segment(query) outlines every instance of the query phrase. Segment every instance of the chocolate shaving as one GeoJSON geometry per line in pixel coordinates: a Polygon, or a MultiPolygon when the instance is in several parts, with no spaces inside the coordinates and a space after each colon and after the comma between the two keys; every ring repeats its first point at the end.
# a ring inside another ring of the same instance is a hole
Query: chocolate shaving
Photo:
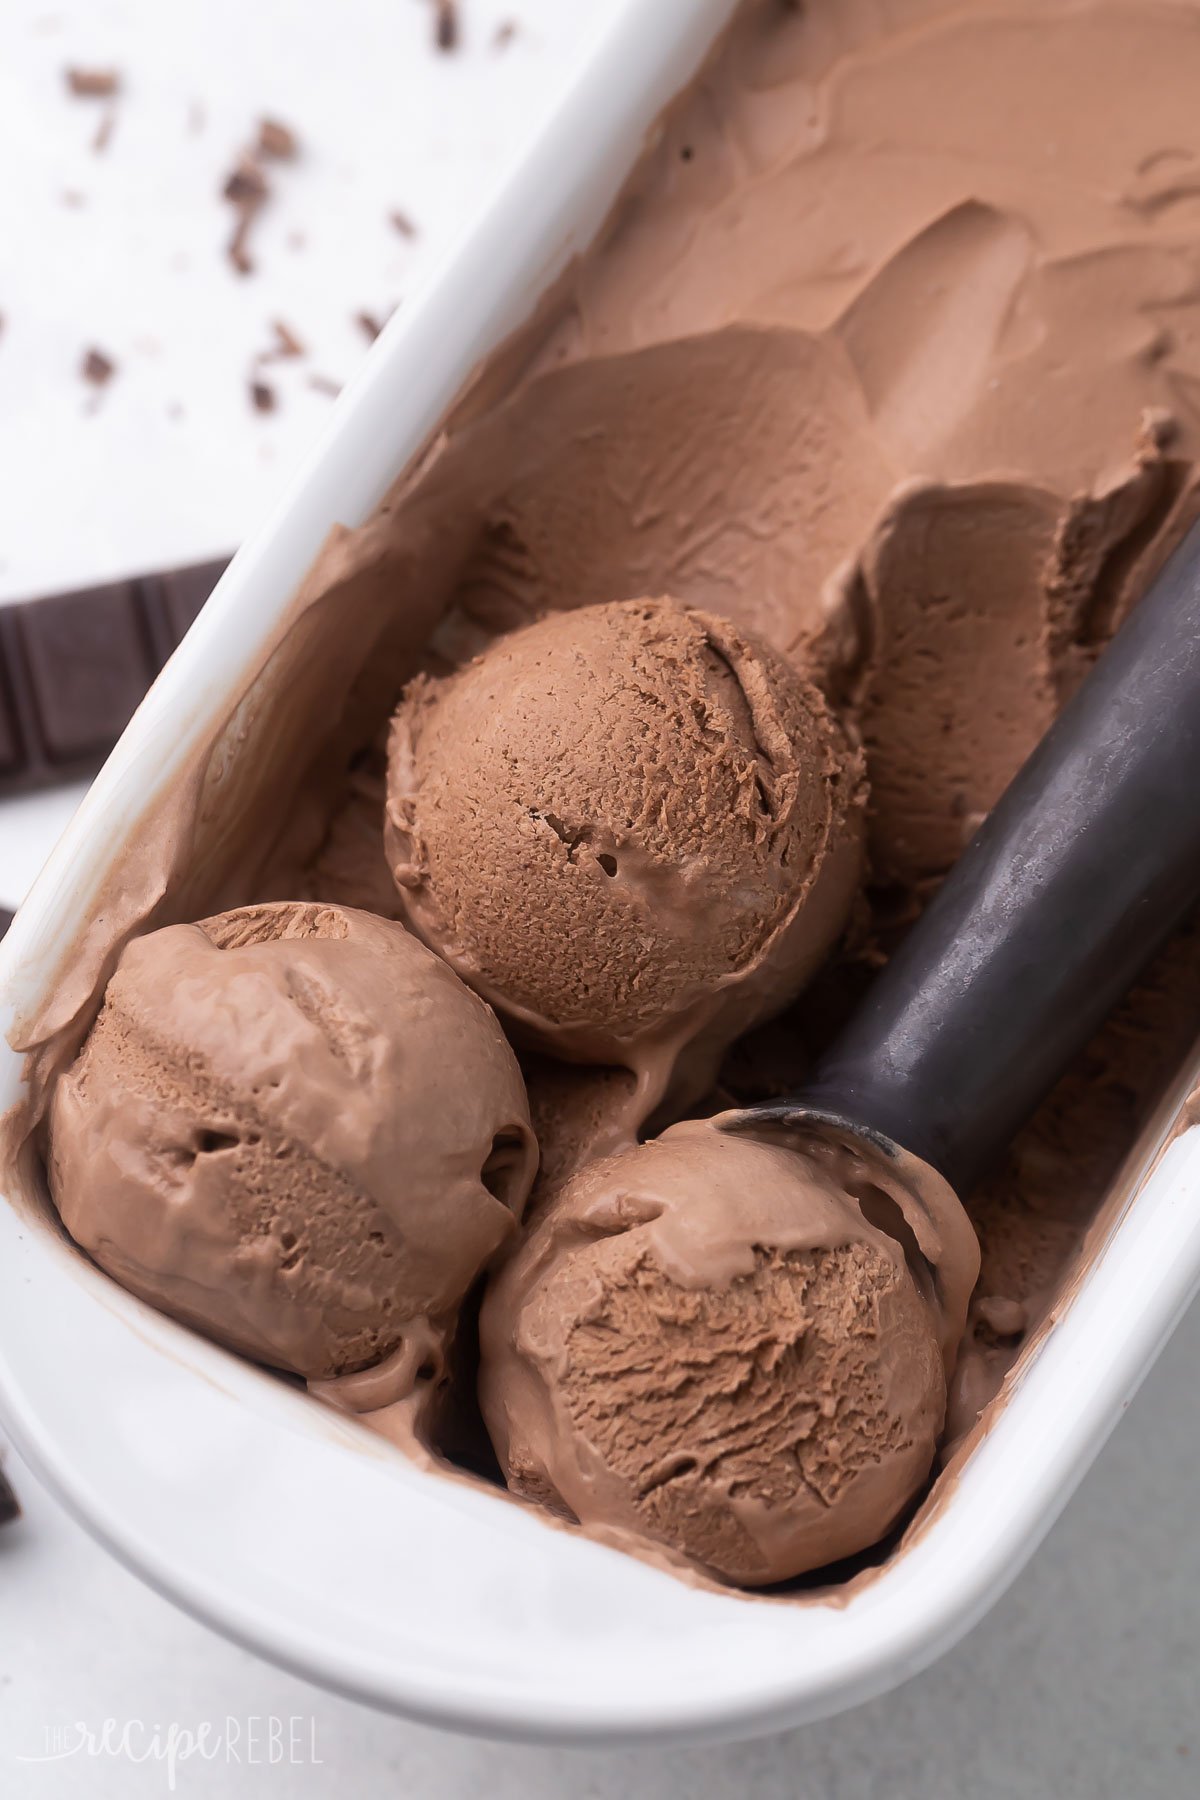
{"type": "Polygon", "coordinates": [[[250,382],[250,391],[253,407],[261,413],[270,413],[276,410],[277,400],[275,390],[265,382],[256,379],[250,382]]]}
{"type": "Polygon", "coordinates": [[[279,121],[265,117],[259,121],[257,138],[254,146],[243,151],[223,187],[223,195],[237,210],[237,220],[226,252],[232,264],[240,274],[250,273],[253,267],[248,248],[250,231],[259,212],[270,196],[271,188],[261,160],[284,161],[294,160],[299,151],[299,141],[292,129],[279,121]]]}
{"type": "Polygon", "coordinates": [[[299,150],[299,143],[295,133],[288,126],[277,120],[264,117],[259,123],[257,150],[260,155],[273,160],[294,160],[299,150]]]}
{"type": "Polygon", "coordinates": [[[308,377],[308,386],[313,390],[327,395],[336,399],[341,393],[341,385],[328,377],[318,373],[314,373],[308,377]]]}
{"type": "Polygon", "coordinates": [[[518,26],[515,20],[506,20],[499,23],[495,31],[492,42],[492,46],[495,51],[500,51],[506,48],[518,34],[518,26]]]}
{"type": "Polygon", "coordinates": [[[459,41],[459,18],[456,0],[435,0],[435,42],[438,49],[444,52],[450,52],[457,48],[459,41]]]}
{"type": "Polygon", "coordinates": [[[363,309],[354,315],[355,321],[369,341],[373,342],[379,336],[382,329],[382,323],[374,316],[363,309]]]}
{"type": "Polygon", "coordinates": [[[104,112],[99,121],[91,143],[91,148],[94,154],[103,154],[111,140],[115,128],[116,118],[115,108],[111,107],[104,112]]]}
{"type": "Polygon", "coordinates": [[[276,341],[274,348],[258,357],[259,362],[264,363],[282,359],[300,357],[305,354],[305,348],[302,342],[283,320],[272,320],[271,325],[276,341]]]}
{"type": "Polygon", "coordinates": [[[254,266],[246,247],[253,214],[244,214],[239,220],[228,246],[227,254],[232,265],[239,274],[246,275],[251,273],[254,266]]]}
{"type": "Polygon", "coordinates": [[[264,171],[249,152],[242,154],[235,168],[227,178],[222,190],[224,198],[238,205],[251,201],[260,202],[267,197],[269,186],[264,171]]]}
{"type": "Polygon", "coordinates": [[[410,217],[400,209],[393,209],[389,214],[389,221],[397,232],[402,236],[408,239],[414,239],[418,234],[417,227],[410,217]]]}
{"type": "Polygon", "coordinates": [[[91,347],[85,353],[81,366],[81,374],[84,380],[97,387],[104,387],[116,372],[116,363],[100,350],[91,347]]]}
{"type": "Polygon", "coordinates": [[[111,69],[92,69],[77,67],[68,67],[65,71],[65,77],[70,92],[74,97],[91,98],[111,98],[119,93],[121,84],[118,71],[111,69]]]}
{"type": "Polygon", "coordinates": [[[254,222],[270,191],[268,182],[261,166],[249,152],[243,152],[235,168],[227,178],[222,189],[223,197],[235,207],[237,215],[235,227],[226,252],[235,269],[243,275],[251,272],[253,265],[248,253],[248,237],[254,222]]]}

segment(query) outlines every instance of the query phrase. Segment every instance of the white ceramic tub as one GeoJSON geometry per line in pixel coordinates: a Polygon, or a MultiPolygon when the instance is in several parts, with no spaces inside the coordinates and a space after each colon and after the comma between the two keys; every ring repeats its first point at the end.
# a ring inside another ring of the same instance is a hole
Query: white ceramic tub
{"type": "MultiPolygon", "coordinates": [[[[345,1693],[434,1722],[507,1736],[579,1741],[701,1740],[777,1729],[845,1707],[906,1678],[956,1641],[997,1597],[1046,1532],[1173,1327],[1200,1280],[1200,1138],[1182,1131],[1143,1181],[1190,1082],[1182,1070],[1177,1094],[1127,1168],[1109,1232],[1052,1328],[1025,1356],[991,1425],[921,1532],[877,1574],[837,1600],[778,1603],[713,1593],[555,1528],[493,1494],[421,1472],[369,1433],[150,1311],[114,1286],[28,1208],[0,1199],[0,1414],[21,1450],[97,1538],[163,1593],[259,1653],[345,1693]]],[[[86,924],[148,805],[182,766],[274,631],[331,524],[361,522],[425,441],[484,354],[521,323],[555,274],[595,231],[665,102],[688,80],[732,9],[730,0],[627,0],[582,78],[494,205],[384,334],[286,501],[238,556],[183,648],[158,680],[44,871],[0,951],[2,1022],[40,1010],[62,952],[86,924]]],[[[21,1098],[21,1060],[0,1048],[0,1107],[21,1098]]]]}

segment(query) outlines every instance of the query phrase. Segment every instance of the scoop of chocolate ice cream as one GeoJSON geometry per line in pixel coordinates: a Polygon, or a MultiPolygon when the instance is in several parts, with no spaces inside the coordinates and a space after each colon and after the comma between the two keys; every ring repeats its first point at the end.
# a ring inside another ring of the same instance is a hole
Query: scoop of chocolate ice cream
{"type": "Polygon", "coordinates": [[[755,1587],[792,1577],[864,1549],[885,1533],[909,1505],[930,1469],[946,1406],[946,1379],[979,1260],[974,1235],[955,1198],[935,1176],[917,1186],[907,1175],[867,1161],[846,1142],[814,1135],[792,1145],[757,1141],[705,1121],[674,1126],[656,1140],[586,1168],[567,1184],[491,1284],[481,1316],[480,1404],[511,1488],[591,1527],[664,1545],[726,1581],[755,1587]]]}
{"type": "Polygon", "coordinates": [[[58,1081],[50,1118],[48,1169],[51,1190],[68,1230],[99,1264],[134,1293],[237,1350],[310,1379],[336,1377],[395,1359],[392,1398],[409,1390],[420,1366],[436,1372],[462,1297],[482,1266],[515,1231],[537,1163],[520,1070],[492,1013],[444,964],[398,926],[357,911],[321,905],[278,904],[251,907],[133,939],[120,957],[101,1010],[75,1062],[58,1081]]]}
{"type": "Polygon", "coordinates": [[[640,1076],[643,1111],[662,1093],[681,1053],[690,1048],[698,1071],[692,1089],[711,1075],[713,1054],[758,1015],[782,1007],[805,983],[841,933],[862,870],[862,767],[819,693],[769,650],[714,616],[663,598],[612,603],[552,616],[498,641],[479,659],[445,679],[420,678],[408,688],[392,724],[387,819],[387,850],[407,922],[531,1043],[567,1059],[632,1067],[640,1076]]]}

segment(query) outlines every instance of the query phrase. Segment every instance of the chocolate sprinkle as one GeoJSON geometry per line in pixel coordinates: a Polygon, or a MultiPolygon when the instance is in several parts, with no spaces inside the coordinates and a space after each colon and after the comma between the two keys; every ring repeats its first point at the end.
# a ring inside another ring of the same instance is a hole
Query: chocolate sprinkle
{"type": "Polygon", "coordinates": [[[275,335],[276,343],[273,349],[262,354],[257,360],[262,363],[283,359],[301,357],[306,353],[304,344],[284,321],[276,319],[271,322],[271,328],[275,335]]]}
{"type": "Polygon", "coordinates": [[[251,201],[259,202],[266,198],[269,191],[267,180],[261,167],[249,153],[243,153],[234,169],[225,181],[222,191],[224,198],[238,205],[251,201]]]}
{"type": "Polygon", "coordinates": [[[90,69],[78,67],[68,67],[64,73],[70,93],[75,97],[90,98],[111,98],[120,91],[120,75],[115,69],[90,69]]]}
{"type": "Polygon", "coordinates": [[[294,160],[299,152],[299,141],[294,131],[277,119],[265,117],[260,120],[255,144],[242,152],[235,167],[224,183],[222,194],[237,210],[237,221],[227,249],[228,258],[239,274],[249,274],[253,266],[248,249],[249,234],[258,213],[271,195],[271,187],[261,159],[279,162],[294,160]]]}
{"type": "Polygon", "coordinates": [[[259,124],[257,150],[260,155],[275,160],[293,160],[299,152],[299,142],[292,129],[278,120],[263,118],[259,124]]]}
{"type": "Polygon", "coordinates": [[[249,152],[244,152],[222,187],[223,197],[235,206],[237,213],[237,221],[227,249],[228,257],[239,274],[249,274],[253,267],[247,248],[249,234],[255,219],[269,193],[269,185],[261,166],[249,152]]]}
{"type": "Polygon", "coordinates": [[[94,154],[103,154],[111,140],[116,122],[116,109],[110,106],[104,113],[99,121],[93,137],[91,147],[94,154]]]}
{"type": "Polygon", "coordinates": [[[459,18],[456,0],[435,0],[435,42],[438,49],[444,52],[450,52],[457,48],[459,41],[459,18]]]}
{"type": "Polygon", "coordinates": [[[101,351],[93,347],[87,350],[81,363],[81,372],[83,379],[95,386],[101,387],[108,383],[116,371],[116,363],[101,351]]]}
{"type": "Polygon", "coordinates": [[[250,384],[251,397],[254,408],[261,413],[271,413],[276,409],[277,401],[275,390],[268,384],[260,380],[253,380],[250,384]]]}

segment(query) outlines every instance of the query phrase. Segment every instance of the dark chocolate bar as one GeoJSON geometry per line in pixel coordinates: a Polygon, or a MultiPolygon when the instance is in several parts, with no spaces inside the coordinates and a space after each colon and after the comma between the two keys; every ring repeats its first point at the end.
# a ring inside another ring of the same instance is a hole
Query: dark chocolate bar
{"type": "Polygon", "coordinates": [[[111,749],[155,676],[182,638],[228,563],[223,560],[125,580],[0,608],[0,797],[58,784],[94,772],[111,749]]]}

